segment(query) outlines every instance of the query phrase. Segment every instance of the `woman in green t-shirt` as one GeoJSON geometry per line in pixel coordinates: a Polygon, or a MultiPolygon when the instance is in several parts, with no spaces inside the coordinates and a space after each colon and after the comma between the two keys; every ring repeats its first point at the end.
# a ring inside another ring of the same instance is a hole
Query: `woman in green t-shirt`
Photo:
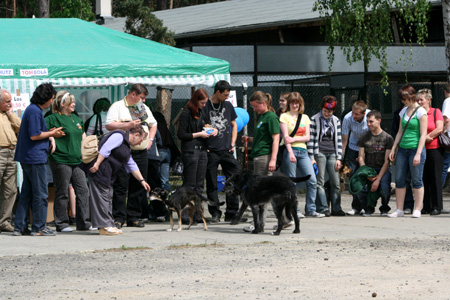
{"type": "Polygon", "coordinates": [[[269,175],[276,170],[276,162],[280,139],[280,127],[278,118],[272,106],[272,98],[270,94],[259,91],[252,94],[249,100],[253,110],[260,116],[254,129],[254,137],[243,137],[243,139],[248,138],[249,143],[253,143],[252,147],[252,151],[254,174],[263,175],[269,175]]]}
{"type": "Polygon", "coordinates": [[[404,217],[404,203],[406,191],[406,174],[410,171],[414,198],[414,210],[412,217],[417,218],[421,217],[421,212],[423,204],[424,193],[423,176],[423,171],[426,158],[425,144],[427,133],[427,127],[428,119],[426,110],[417,103],[417,98],[415,89],[409,85],[405,85],[399,91],[399,97],[404,101],[405,107],[399,112],[400,118],[399,129],[394,142],[389,158],[392,161],[396,160],[395,174],[397,210],[393,213],[388,215],[390,217],[404,217]],[[396,149],[398,148],[397,156],[395,158],[396,149]]]}
{"type": "Polygon", "coordinates": [[[52,108],[53,113],[45,118],[48,128],[58,127],[62,127],[65,135],[59,138],[55,138],[56,148],[54,152],[49,155],[49,162],[53,177],[55,189],[54,215],[56,230],[59,232],[69,232],[73,231],[69,226],[69,219],[67,206],[69,201],[68,187],[71,182],[76,194],[76,230],[86,230],[90,229],[91,225],[89,221],[89,194],[85,174],[79,167],[81,160],[81,140],[86,137],[83,128],[83,122],[78,116],[73,113],[75,109],[75,96],[65,91],[59,91],[56,96],[52,108]]]}

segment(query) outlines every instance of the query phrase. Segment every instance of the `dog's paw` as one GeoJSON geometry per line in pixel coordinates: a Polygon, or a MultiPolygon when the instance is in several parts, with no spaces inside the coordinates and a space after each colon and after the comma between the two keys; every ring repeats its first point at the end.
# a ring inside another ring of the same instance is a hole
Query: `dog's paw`
{"type": "Polygon", "coordinates": [[[177,232],[179,232],[183,229],[179,228],[178,227],[177,232]]]}
{"type": "Polygon", "coordinates": [[[173,232],[171,231],[174,229],[170,228],[166,230],[169,232],[173,232]]]}
{"type": "Polygon", "coordinates": [[[209,229],[205,228],[202,230],[206,231],[209,229]]]}
{"type": "MultiPolygon", "coordinates": [[[[189,230],[191,228],[189,227],[184,227],[183,230],[189,230]]],[[[180,230],[181,232],[181,229],[180,230]]]]}

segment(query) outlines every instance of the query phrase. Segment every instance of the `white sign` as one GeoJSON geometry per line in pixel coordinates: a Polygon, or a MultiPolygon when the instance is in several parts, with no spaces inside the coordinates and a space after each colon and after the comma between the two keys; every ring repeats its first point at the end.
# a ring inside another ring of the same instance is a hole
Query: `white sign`
{"type": "Polygon", "coordinates": [[[12,98],[13,111],[17,113],[19,115],[18,111],[20,110],[22,112],[29,106],[30,102],[30,97],[28,93],[20,93],[20,96],[17,96],[17,94],[11,94],[12,98]]]}
{"type": "Polygon", "coordinates": [[[227,101],[231,102],[234,107],[237,107],[237,99],[236,92],[235,90],[231,90],[228,98],[227,101]]]}
{"type": "Polygon", "coordinates": [[[46,68],[42,69],[21,69],[20,72],[20,76],[25,77],[42,76],[48,76],[48,69],[46,68]]]}
{"type": "Polygon", "coordinates": [[[0,69],[0,76],[14,76],[14,72],[13,69],[0,69]]]}

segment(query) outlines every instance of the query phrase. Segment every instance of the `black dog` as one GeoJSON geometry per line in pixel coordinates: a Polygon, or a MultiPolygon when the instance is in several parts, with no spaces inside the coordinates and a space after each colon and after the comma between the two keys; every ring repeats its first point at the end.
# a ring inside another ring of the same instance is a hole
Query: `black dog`
{"type": "Polygon", "coordinates": [[[283,227],[283,217],[282,212],[285,210],[286,217],[290,220],[294,219],[295,225],[294,233],[300,233],[300,226],[297,214],[297,204],[296,189],[293,182],[301,182],[309,179],[310,175],[303,177],[295,178],[291,178],[279,172],[273,174],[273,176],[253,175],[251,171],[242,170],[230,177],[226,182],[223,191],[228,194],[242,195],[243,201],[241,208],[231,223],[233,225],[238,224],[240,219],[246,208],[250,205],[252,210],[255,228],[251,233],[256,233],[263,232],[264,228],[264,204],[271,201],[274,212],[278,220],[278,225],[277,230],[273,232],[273,235],[279,235],[283,227]]]}
{"type": "MultiPolygon", "coordinates": [[[[160,188],[156,188],[151,191],[151,199],[154,200],[158,199],[164,202],[167,206],[169,210],[170,220],[170,228],[166,231],[172,231],[174,226],[173,216],[173,212],[176,212],[178,215],[178,227],[177,231],[181,231],[182,222],[181,213],[185,206],[190,221],[188,227],[184,229],[190,229],[194,221],[194,212],[196,211],[201,218],[204,224],[204,230],[208,230],[206,221],[204,217],[203,210],[202,201],[207,201],[209,205],[215,206],[216,204],[205,197],[199,194],[195,191],[189,188],[183,187],[170,192],[160,188]],[[166,198],[169,196],[168,200],[166,198]]],[[[218,203],[221,205],[222,203],[218,203]]]]}

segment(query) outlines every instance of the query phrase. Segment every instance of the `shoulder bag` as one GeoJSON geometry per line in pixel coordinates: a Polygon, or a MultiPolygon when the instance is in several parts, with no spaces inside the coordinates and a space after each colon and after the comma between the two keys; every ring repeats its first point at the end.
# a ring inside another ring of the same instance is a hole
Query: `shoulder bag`
{"type": "MultiPolygon", "coordinates": [[[[448,133],[444,131],[438,135],[438,138],[440,146],[441,147],[445,150],[443,151],[450,153],[450,137],[446,134],[448,133]]],[[[436,124],[436,108],[434,111],[434,118],[436,124]]]]}
{"type": "MultiPolygon", "coordinates": [[[[286,147],[283,143],[283,145],[280,145],[278,151],[277,155],[276,168],[278,169],[281,165],[281,164],[283,157],[284,149],[285,151],[286,147]]],[[[294,137],[296,132],[297,132],[302,116],[302,114],[299,114],[294,130],[289,134],[289,136],[294,137]]]]}
{"type": "MultiPolygon", "coordinates": [[[[411,116],[407,122],[404,129],[402,133],[402,135],[397,146],[395,150],[394,157],[393,162],[392,160],[392,165],[395,165],[397,155],[398,151],[398,150],[400,146],[399,146],[405,133],[409,123],[413,117],[416,112],[421,106],[417,106],[416,108],[411,115],[411,116]]],[[[405,113],[406,115],[406,110],[405,113]]]]}

